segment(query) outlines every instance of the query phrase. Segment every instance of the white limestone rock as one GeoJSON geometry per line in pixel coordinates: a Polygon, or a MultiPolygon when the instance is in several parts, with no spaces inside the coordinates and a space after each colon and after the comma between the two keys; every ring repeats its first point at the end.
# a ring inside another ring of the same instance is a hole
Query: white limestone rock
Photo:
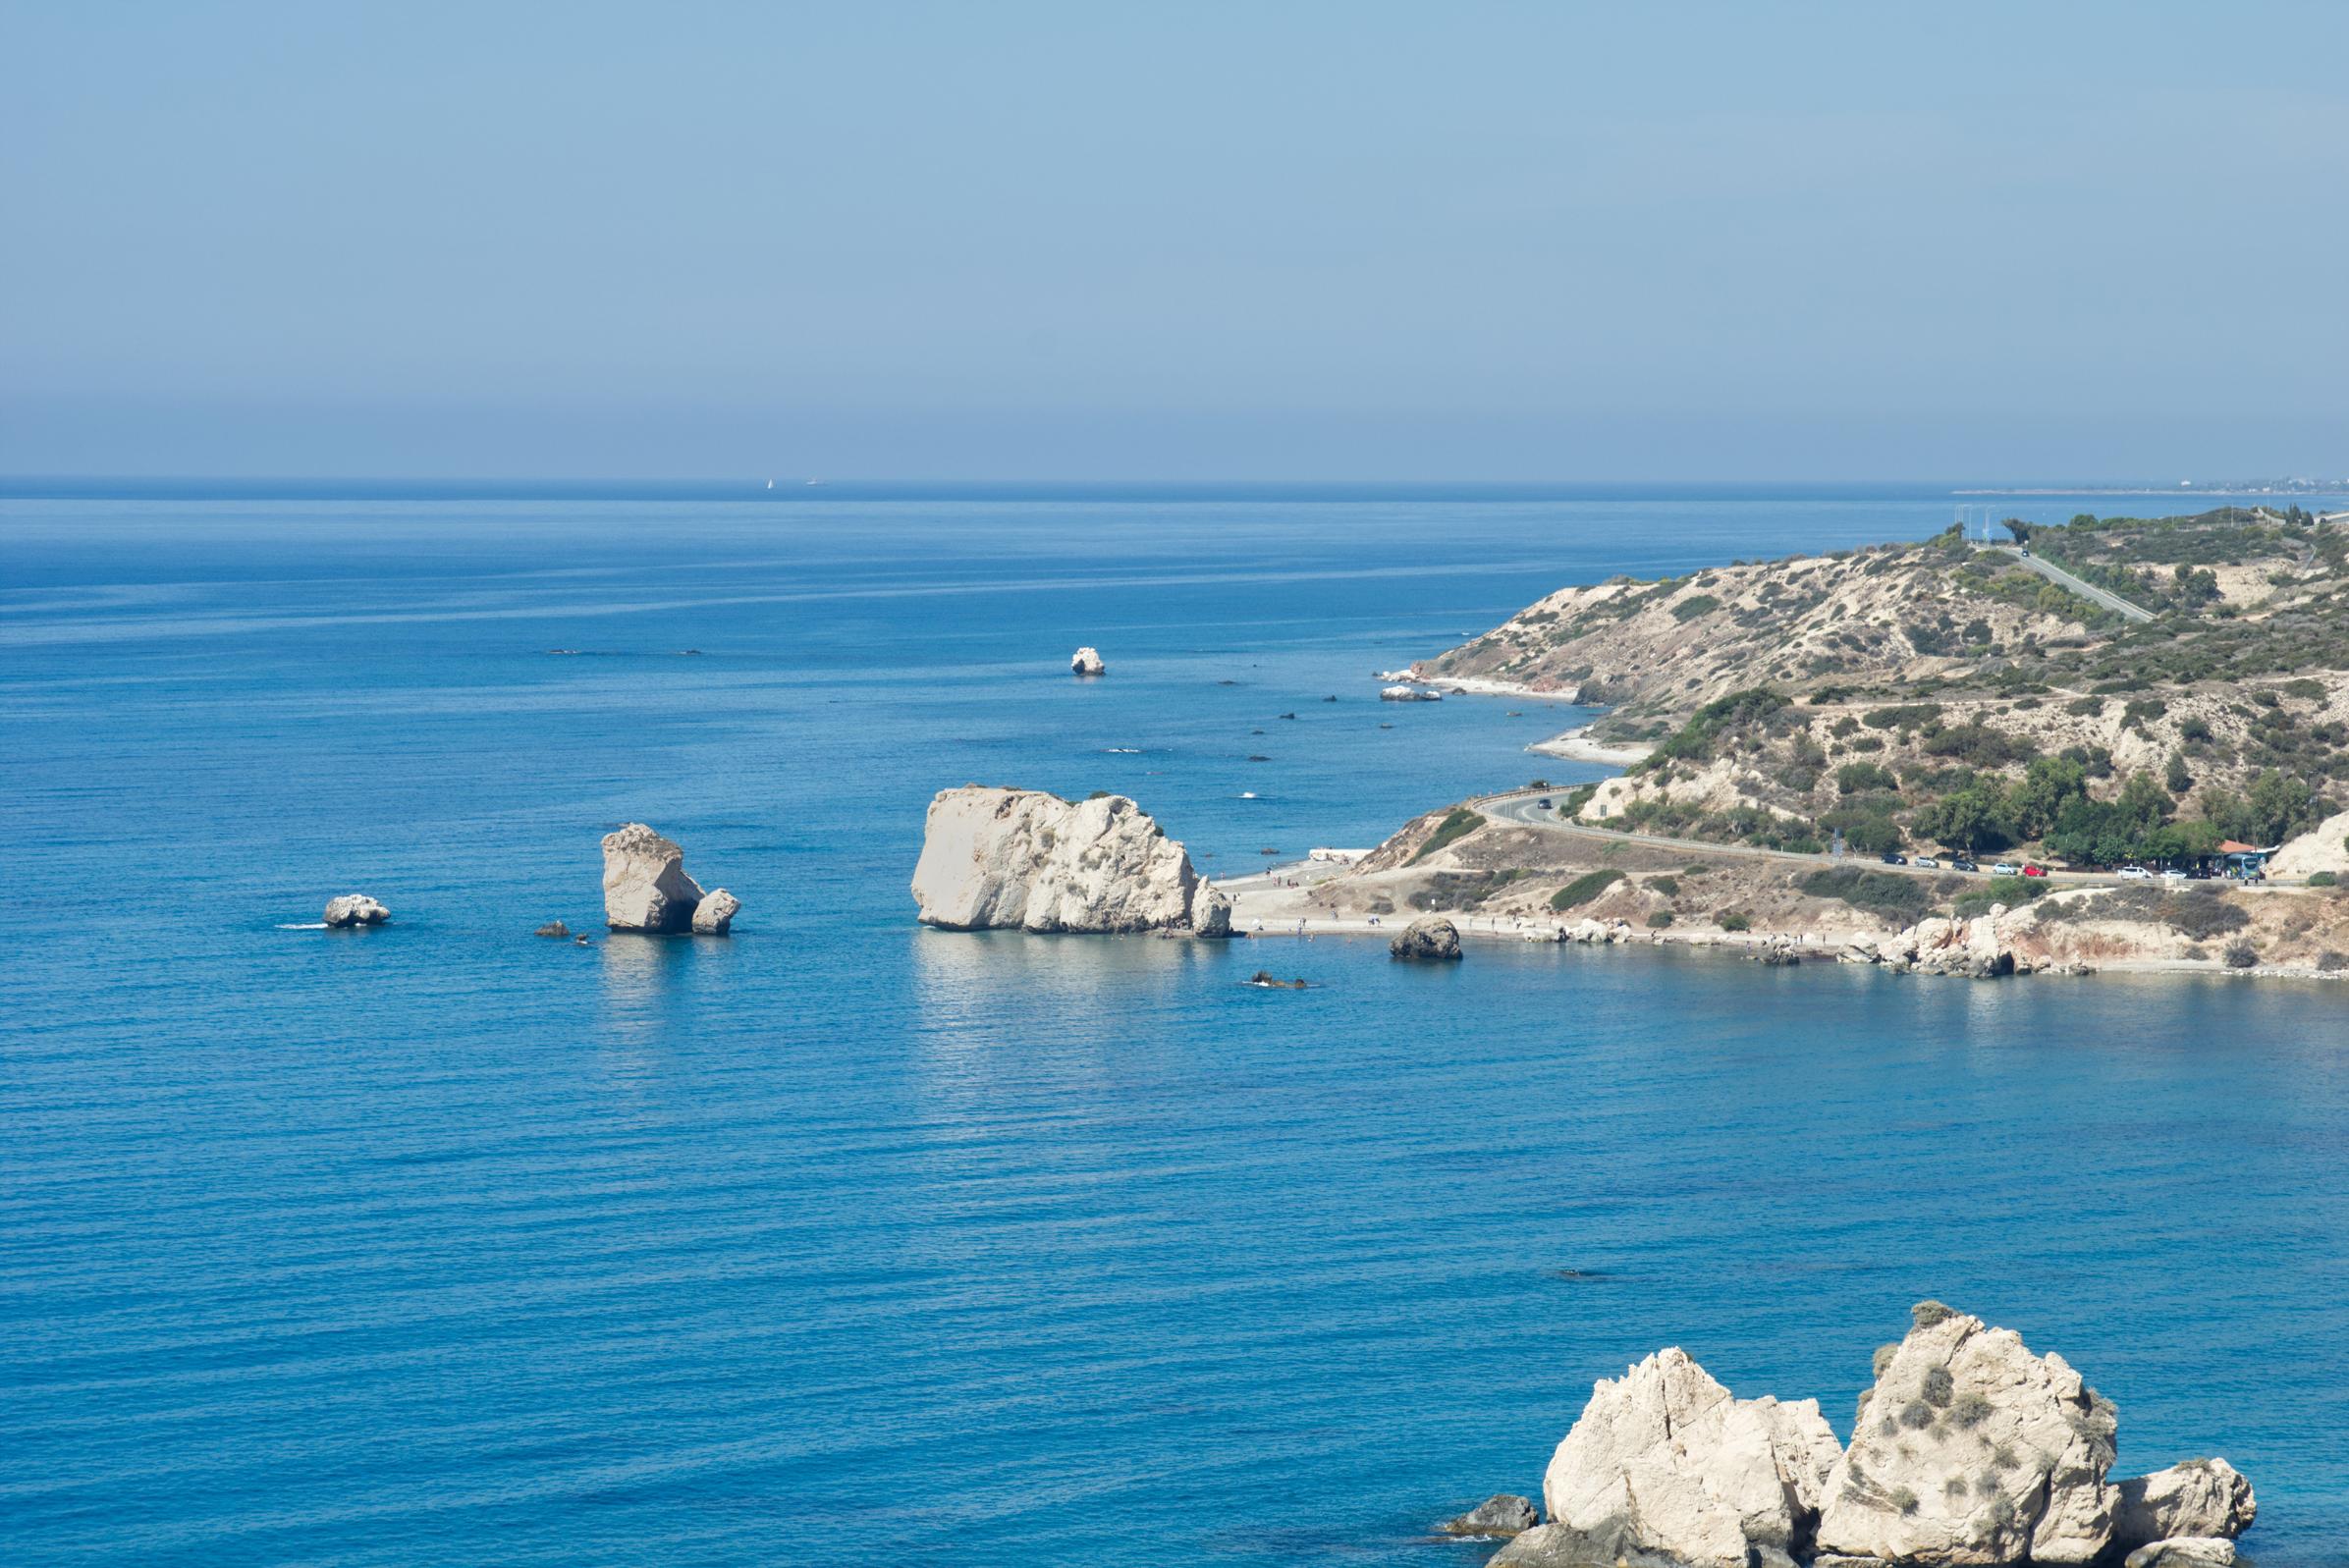
{"type": "Polygon", "coordinates": [[[2252,1526],[2258,1514],[2252,1484],[2223,1459],[2190,1459],[2161,1471],[2118,1482],[2119,1500],[2115,1526],[2115,1543],[2125,1550],[2177,1538],[2236,1538],[2252,1526]]]}
{"type": "Polygon", "coordinates": [[[390,919],[390,910],[371,896],[354,893],[333,897],[325,906],[322,918],[326,927],[338,929],[381,925],[390,919]]]}
{"type": "Polygon", "coordinates": [[[910,885],[921,922],[951,929],[1017,928],[1035,932],[1109,933],[1162,930],[1229,936],[1230,901],[1196,873],[1184,849],[1129,798],[1110,794],[1075,803],[1042,791],[968,785],[941,791],[929,806],[922,851],[910,885]]]}
{"type": "Polygon", "coordinates": [[[1106,674],[1106,665],[1097,649],[1089,645],[1078,648],[1072,656],[1070,663],[1071,673],[1081,676],[1098,676],[1106,674]]]}
{"type": "Polygon", "coordinates": [[[657,933],[685,931],[691,927],[694,913],[704,896],[703,889],[683,871],[681,847],[642,823],[629,823],[602,839],[604,865],[603,884],[608,927],[616,931],[657,933]]]}
{"type": "Polygon", "coordinates": [[[1556,1452],[1544,1478],[1544,1511],[1552,1523],[1520,1536],[1495,1559],[1497,1565],[1670,1564],[1690,1568],[1744,1568],[1758,1557],[1775,1562],[1807,1550],[1838,1446],[1815,1400],[1737,1399],[1678,1348],[1667,1348],[1635,1365],[1620,1379],[1596,1382],[1590,1401],[1556,1452]]]}
{"type": "Polygon", "coordinates": [[[721,888],[706,893],[692,909],[690,928],[695,935],[724,936],[730,935],[731,923],[740,907],[739,900],[727,890],[721,888]]]}
{"type": "Polygon", "coordinates": [[[2104,1479],[2114,1453],[2116,1414],[2058,1355],[2034,1356],[2017,1335],[1930,1301],[1915,1309],[1913,1328],[1899,1344],[1880,1353],[1876,1384],[1860,1403],[1852,1443],[1834,1467],[1817,1538],[1821,1552],[1928,1564],[2087,1563],[2111,1544],[2120,1492],[2104,1479]]]}
{"type": "Polygon", "coordinates": [[[2238,1559],[2234,1542],[2226,1538],[2189,1537],[2167,1539],[2146,1544],[2130,1552],[2125,1559],[2124,1568],[2233,1568],[2238,1559]]]}

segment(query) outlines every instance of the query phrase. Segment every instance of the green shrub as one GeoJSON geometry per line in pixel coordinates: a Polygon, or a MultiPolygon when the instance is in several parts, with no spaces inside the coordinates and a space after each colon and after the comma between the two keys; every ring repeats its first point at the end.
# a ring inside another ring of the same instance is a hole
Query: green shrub
{"type": "Polygon", "coordinates": [[[1718,597],[1707,594],[1694,594],[1684,596],[1673,603],[1670,612],[1675,620],[1683,622],[1712,612],[1721,608],[1721,602],[1718,597]]]}
{"type": "Polygon", "coordinates": [[[1917,1513],[1919,1505],[1917,1494],[1910,1488],[1903,1485],[1892,1488],[1887,1495],[1887,1500],[1891,1502],[1903,1516],[1917,1513]]]}
{"type": "Polygon", "coordinates": [[[1482,827],[1487,821],[1477,812],[1467,807],[1454,807],[1445,816],[1429,838],[1411,858],[1410,864],[1415,864],[1482,827]]]}
{"type": "Polygon", "coordinates": [[[1674,922],[1675,917],[1672,911],[1662,910],[1651,913],[1647,918],[1646,923],[1648,927],[1656,929],[1669,928],[1674,922]]]}
{"type": "Polygon", "coordinates": [[[2256,948],[2247,941],[2239,940],[2228,945],[2223,953],[2223,962],[2227,967],[2237,969],[2248,969],[2256,966],[2259,960],[2256,948]]]}
{"type": "Polygon", "coordinates": [[[1902,1425],[1913,1430],[1922,1430],[1933,1425],[1935,1414],[1932,1408],[1922,1400],[1915,1400],[1908,1403],[1901,1412],[1899,1419],[1902,1425]]]}
{"type": "Polygon", "coordinates": [[[1850,762],[1842,765],[1835,771],[1838,793],[1847,796],[1873,791],[1898,791],[1899,782],[1891,772],[1879,764],[1868,762],[1850,762]]]}
{"type": "Polygon", "coordinates": [[[1592,901],[1615,883],[1623,880],[1625,874],[1618,869],[1609,868],[1588,873],[1561,887],[1551,898],[1550,907],[1555,911],[1562,912],[1592,901]]]}
{"type": "Polygon", "coordinates": [[[1977,1392],[1969,1391],[1955,1398],[1949,1409],[1949,1420],[1959,1428],[1969,1430],[1977,1426],[1992,1413],[1993,1406],[1985,1396],[1977,1392]]]}
{"type": "Polygon", "coordinates": [[[1649,878],[1646,884],[1647,888],[1666,897],[1676,897],[1679,892],[1678,882],[1670,876],[1655,876],[1649,878]]]}
{"type": "Polygon", "coordinates": [[[1749,916],[1742,912],[1730,911],[1720,916],[1718,922],[1719,929],[1724,932],[1744,932],[1750,929],[1751,922],[1749,916]]]}
{"type": "Polygon", "coordinates": [[[1930,887],[1917,878],[1861,867],[1837,866],[1804,874],[1796,884],[1800,891],[1812,896],[1837,899],[1854,907],[1910,925],[1927,911],[1931,903],[1930,887]]]}
{"type": "Polygon", "coordinates": [[[2329,871],[2319,871],[2311,874],[2307,879],[2308,886],[2315,888],[2327,888],[2335,886],[2338,881],[2337,873],[2329,871]]]}
{"type": "Polygon", "coordinates": [[[1954,1310],[1935,1299],[1928,1299],[1913,1305],[1912,1310],[1912,1325],[1918,1328],[1926,1328],[1934,1326],[1958,1315],[1954,1310]]]}
{"type": "Polygon", "coordinates": [[[1927,1403],[1938,1408],[1948,1408],[1954,1397],[1954,1385],[1952,1376],[1945,1367],[1937,1366],[1928,1370],[1922,1384],[1922,1396],[1927,1403]]]}
{"type": "Polygon", "coordinates": [[[2327,948],[2321,951],[2316,960],[2316,967],[2321,973],[2336,973],[2349,968],[2349,955],[2334,949],[2327,948]]]}
{"type": "Polygon", "coordinates": [[[1872,1365],[1872,1376],[1881,1379],[1886,1369],[1891,1363],[1899,1348],[1899,1342],[1890,1342],[1878,1347],[1874,1354],[1872,1365]]]}

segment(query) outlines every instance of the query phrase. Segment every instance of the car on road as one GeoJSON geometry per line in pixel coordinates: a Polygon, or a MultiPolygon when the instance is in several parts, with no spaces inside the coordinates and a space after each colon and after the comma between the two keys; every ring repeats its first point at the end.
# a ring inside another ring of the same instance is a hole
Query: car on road
{"type": "Polygon", "coordinates": [[[2011,877],[2020,874],[2020,867],[2011,862],[2001,861],[1994,864],[1993,868],[1993,876],[2011,877]]]}
{"type": "Polygon", "coordinates": [[[1921,855],[1914,858],[1913,865],[1919,869],[1939,869],[1939,863],[1936,857],[1929,855],[1921,855]]]}
{"type": "Polygon", "coordinates": [[[2127,865],[2118,869],[2116,876],[2123,880],[2136,881],[2153,881],[2153,873],[2143,866],[2127,865]]]}
{"type": "Polygon", "coordinates": [[[2179,868],[2171,867],[2163,870],[2159,875],[2160,880],[2167,882],[2183,882],[2189,880],[2189,874],[2179,868]]]}
{"type": "Polygon", "coordinates": [[[1884,852],[1880,858],[1883,864],[1891,865],[1904,865],[1908,863],[1907,857],[1896,851],[1888,850],[1884,852]]]}
{"type": "Polygon", "coordinates": [[[1952,857],[1949,862],[1950,870],[1967,873],[1975,873],[1979,871],[1978,863],[1968,855],[1958,855],[1952,857]]]}
{"type": "Polygon", "coordinates": [[[1549,797],[1542,797],[1537,802],[1538,808],[1547,810],[1554,809],[1553,800],[1549,797]]]}
{"type": "Polygon", "coordinates": [[[2027,863],[2022,867],[2021,875],[2027,878],[2045,878],[2049,876],[2049,869],[2036,863],[2027,863]]]}

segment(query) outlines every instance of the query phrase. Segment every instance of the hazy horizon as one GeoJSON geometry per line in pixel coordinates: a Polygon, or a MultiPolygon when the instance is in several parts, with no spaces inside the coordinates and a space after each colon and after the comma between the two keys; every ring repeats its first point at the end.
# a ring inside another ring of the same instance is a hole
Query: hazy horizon
{"type": "Polygon", "coordinates": [[[888,483],[1883,482],[1932,475],[2108,475],[2099,485],[2232,480],[2349,471],[2340,373],[2349,334],[2334,276],[2349,228],[2349,91],[2340,79],[2349,13],[2314,4],[1989,6],[1955,17],[1853,4],[1638,13],[1543,5],[1202,7],[1159,15],[1029,3],[997,8],[566,7],[556,27],[529,11],[211,3],[137,15],[0,2],[0,190],[13,230],[0,268],[0,475],[689,482],[730,475],[888,483]]]}

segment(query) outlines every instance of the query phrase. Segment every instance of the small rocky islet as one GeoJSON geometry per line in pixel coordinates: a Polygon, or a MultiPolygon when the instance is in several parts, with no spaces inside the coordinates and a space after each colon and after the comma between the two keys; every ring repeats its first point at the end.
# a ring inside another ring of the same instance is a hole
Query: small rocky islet
{"type": "Polygon", "coordinates": [[[1529,1499],[1503,1493],[1437,1528],[1444,1534],[1507,1538],[1493,1568],[1997,1568],[2027,1564],[2109,1565],[2113,1568],[2226,1568],[2237,1560],[2234,1542],[2258,1517],[2252,1485],[2221,1458],[2193,1458],[2142,1477],[2111,1481],[2119,1412],[2057,1354],[2034,1355],[2017,1334],[1930,1300],[1915,1307],[1907,1335],[1876,1352],[1873,1386],[1860,1399],[1849,1445],[1838,1443],[1815,1399],[1737,1398],[1678,1347],[1657,1351],[1614,1379],[1603,1379],[1547,1465],[1538,1516],[1529,1499]]]}

